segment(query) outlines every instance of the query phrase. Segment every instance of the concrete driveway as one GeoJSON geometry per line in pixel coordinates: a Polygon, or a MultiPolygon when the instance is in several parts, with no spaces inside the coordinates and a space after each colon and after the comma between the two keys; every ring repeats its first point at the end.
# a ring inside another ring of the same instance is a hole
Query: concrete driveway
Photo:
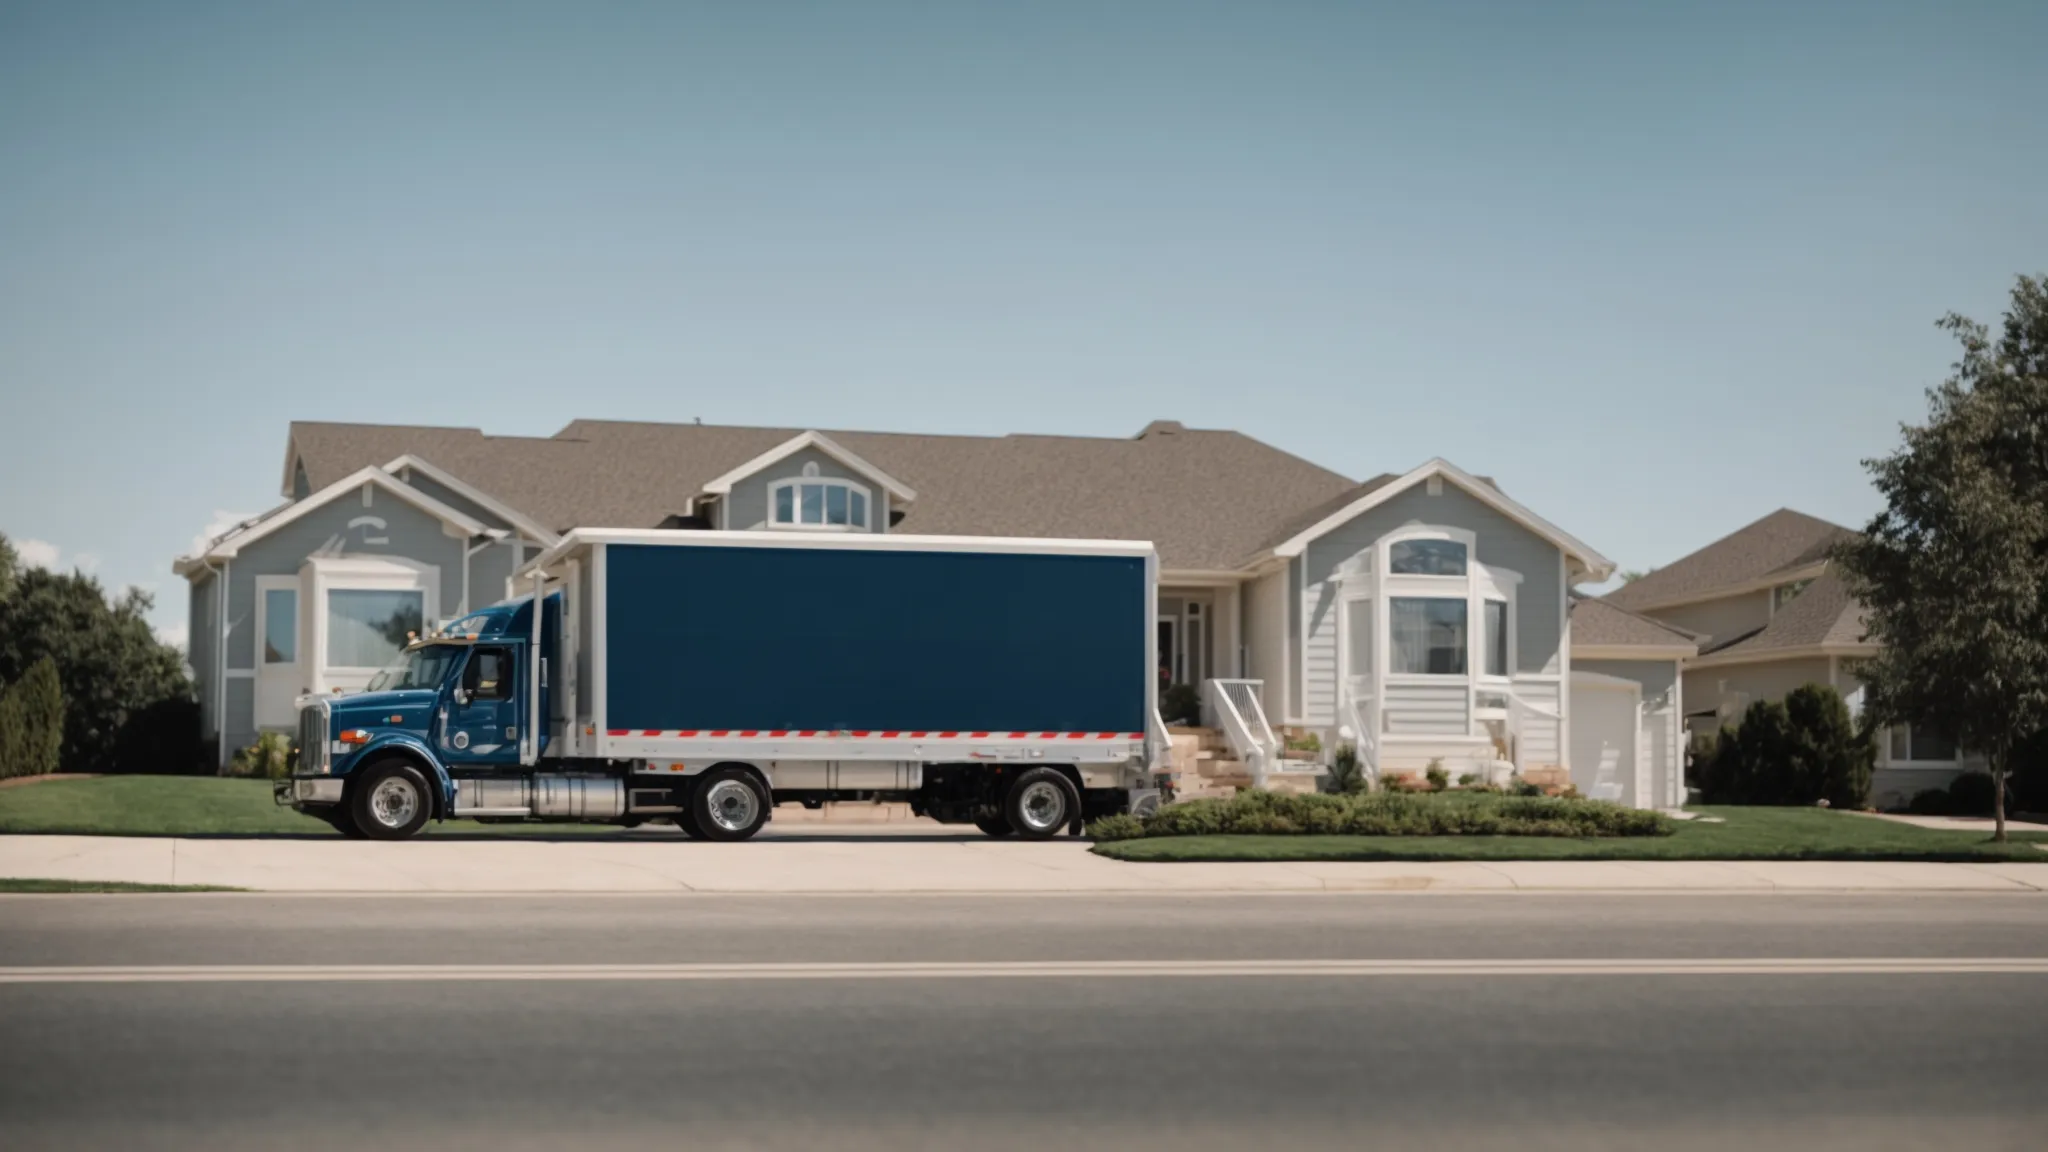
{"type": "Polygon", "coordinates": [[[2048,891],[2048,865],[1789,862],[1626,862],[1384,863],[1380,862],[1128,864],[1093,855],[1084,840],[1000,841],[917,822],[859,827],[794,824],[738,845],[688,841],[669,828],[616,836],[429,838],[397,844],[321,838],[293,839],[0,836],[0,877],[222,886],[266,891],[464,893],[627,892],[780,893],[1030,893],[1425,891],[1447,892],[1598,891],[1772,892],[1777,891],[2048,891]]]}

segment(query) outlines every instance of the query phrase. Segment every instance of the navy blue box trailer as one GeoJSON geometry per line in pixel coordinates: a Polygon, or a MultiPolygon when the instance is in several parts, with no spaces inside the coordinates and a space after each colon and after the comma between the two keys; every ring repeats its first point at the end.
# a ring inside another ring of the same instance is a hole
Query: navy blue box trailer
{"type": "MultiPolygon", "coordinates": [[[[473,615],[413,647],[407,658],[434,666],[445,710],[475,710],[481,679],[463,671],[485,657],[516,687],[503,713],[508,741],[482,754],[427,734],[390,754],[433,758],[413,766],[435,815],[619,821],[672,820],[692,835],[732,840],[754,834],[778,804],[894,799],[940,821],[976,824],[991,835],[1052,836],[1099,815],[1150,808],[1162,798],[1165,739],[1157,719],[1156,556],[1150,543],[854,534],[576,529],[522,570],[527,596],[473,615]]],[[[383,785],[387,772],[371,784],[293,788],[292,801],[312,811],[323,802],[373,835],[384,835],[377,805],[355,795],[383,785]]],[[[324,714],[301,725],[324,745],[335,722],[324,714]]]]}

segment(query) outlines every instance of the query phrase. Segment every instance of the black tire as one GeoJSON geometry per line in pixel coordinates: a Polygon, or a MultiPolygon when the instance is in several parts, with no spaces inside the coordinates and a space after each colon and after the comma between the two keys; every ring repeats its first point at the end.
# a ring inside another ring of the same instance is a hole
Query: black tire
{"type": "Polygon", "coordinates": [[[1071,780],[1055,769],[1040,767],[1027,770],[1012,783],[1003,806],[1003,814],[1013,831],[1022,839],[1037,840],[1048,839],[1064,831],[1080,812],[1080,797],[1071,780]]]}
{"type": "Polygon", "coordinates": [[[688,839],[701,840],[706,838],[693,809],[694,789],[692,789],[682,806],[682,810],[674,815],[673,822],[688,839]]]}
{"type": "Polygon", "coordinates": [[[318,812],[318,818],[333,827],[335,831],[345,838],[358,840],[367,838],[355,821],[350,806],[346,804],[337,804],[318,812]]]}
{"type": "Polygon", "coordinates": [[[737,841],[746,839],[758,832],[768,818],[769,798],[756,776],[742,768],[726,766],[712,769],[699,777],[691,791],[685,814],[696,826],[697,833],[705,839],[715,841],[737,841]]]}
{"type": "Polygon", "coordinates": [[[408,761],[389,759],[370,764],[352,787],[347,808],[361,834],[374,840],[402,840],[417,834],[432,816],[433,804],[430,786],[425,776],[408,761]]]}
{"type": "Polygon", "coordinates": [[[999,811],[976,817],[973,822],[983,833],[991,837],[1000,838],[1012,835],[1014,830],[1006,817],[999,811]]]}

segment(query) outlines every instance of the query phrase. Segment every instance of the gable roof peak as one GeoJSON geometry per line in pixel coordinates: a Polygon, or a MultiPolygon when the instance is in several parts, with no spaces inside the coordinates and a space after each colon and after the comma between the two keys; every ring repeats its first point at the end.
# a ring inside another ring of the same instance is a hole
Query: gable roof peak
{"type": "Polygon", "coordinates": [[[1853,530],[1790,508],[1780,508],[1710,543],[1609,593],[1606,598],[1627,608],[1642,609],[1701,601],[1742,592],[1770,581],[1774,577],[1825,563],[1835,543],[1855,535],[1853,530]]]}

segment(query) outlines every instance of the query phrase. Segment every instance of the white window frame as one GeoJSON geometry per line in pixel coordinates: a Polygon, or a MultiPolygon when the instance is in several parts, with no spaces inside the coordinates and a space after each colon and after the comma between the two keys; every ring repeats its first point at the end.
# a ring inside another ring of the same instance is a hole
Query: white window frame
{"type": "Polygon", "coordinates": [[[1382,683],[1442,684],[1460,679],[1471,680],[1475,669],[1474,658],[1480,654],[1474,647],[1472,622],[1475,616],[1474,575],[1479,569],[1476,533],[1447,526],[1418,524],[1401,527],[1380,538],[1374,545],[1373,570],[1381,574],[1376,582],[1376,634],[1374,646],[1382,683]],[[1392,658],[1393,642],[1391,603],[1396,598],[1463,600],[1466,604],[1466,673],[1421,673],[1395,672],[1392,658]],[[1456,576],[1393,574],[1391,556],[1394,544],[1420,539],[1448,540],[1464,545],[1466,556],[1465,574],[1456,576]]]}
{"type": "Polygon", "coordinates": [[[773,482],[768,486],[765,522],[770,529],[821,532],[872,532],[876,512],[874,495],[869,487],[851,479],[818,475],[817,465],[813,462],[806,464],[802,475],[773,482]],[[811,524],[801,522],[801,488],[806,485],[819,485],[826,489],[839,486],[848,492],[848,524],[825,523],[811,524]],[[791,490],[792,522],[777,520],[778,494],[784,490],[791,490]],[[864,509],[863,523],[852,522],[852,495],[856,492],[862,497],[864,509]]]}
{"type": "Polygon", "coordinates": [[[312,660],[305,668],[314,693],[362,690],[379,668],[363,668],[330,664],[328,658],[329,593],[335,591],[419,591],[422,596],[422,626],[432,628],[439,619],[439,567],[395,558],[343,557],[315,557],[308,561],[310,572],[301,606],[309,603],[310,644],[302,649],[302,658],[312,660]]]}
{"type": "Polygon", "coordinates": [[[1912,746],[1911,723],[1901,723],[1884,727],[1880,744],[1880,767],[1912,769],[1955,769],[1961,767],[1963,759],[1960,747],[1955,748],[1954,755],[1946,759],[1912,759],[1912,746]],[[1907,756],[1903,760],[1892,755],[1892,739],[1894,732],[1903,732],[1907,756]]]}

